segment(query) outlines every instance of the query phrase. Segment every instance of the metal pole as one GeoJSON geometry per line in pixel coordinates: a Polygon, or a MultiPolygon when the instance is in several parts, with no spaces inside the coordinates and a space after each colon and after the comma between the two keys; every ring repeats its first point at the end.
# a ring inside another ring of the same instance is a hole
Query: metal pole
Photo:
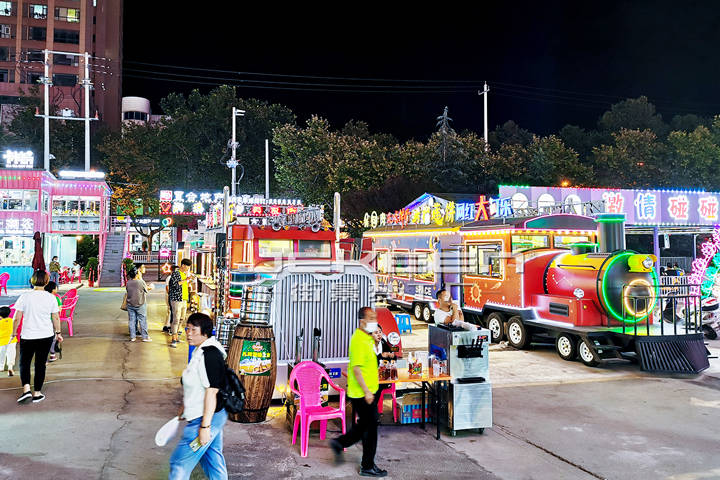
{"type": "Polygon", "coordinates": [[[270,162],[269,145],[269,141],[267,138],[265,141],[265,199],[270,199],[270,162]]]}
{"type": "Polygon", "coordinates": [[[229,190],[226,185],[223,189],[223,229],[226,230],[228,225],[229,204],[230,204],[229,194],[229,190]]]}
{"type": "Polygon", "coordinates": [[[49,75],[49,50],[45,48],[44,53],[44,128],[44,169],[49,172],[50,166],[50,146],[49,123],[50,118],[49,93],[49,86],[50,82],[49,75]]]}
{"type": "Polygon", "coordinates": [[[84,88],[85,128],[85,170],[86,172],[90,170],[90,87],[89,64],[89,53],[85,51],[84,56],[84,88]]]}
{"type": "Polygon", "coordinates": [[[341,251],[340,247],[340,231],[341,215],[340,211],[341,207],[341,196],[339,192],[334,192],[334,199],[333,220],[335,232],[336,258],[337,262],[341,260],[342,249],[341,251]]]}
{"type": "Polygon", "coordinates": [[[485,147],[487,151],[488,145],[488,95],[489,89],[486,81],[484,84],[484,88],[483,92],[484,96],[484,137],[485,147]]]}
{"type": "Polygon", "coordinates": [[[237,163],[236,158],[236,111],[237,111],[236,107],[232,107],[232,141],[231,147],[232,151],[231,166],[232,171],[231,194],[233,198],[236,196],[236,167],[237,163]]]}

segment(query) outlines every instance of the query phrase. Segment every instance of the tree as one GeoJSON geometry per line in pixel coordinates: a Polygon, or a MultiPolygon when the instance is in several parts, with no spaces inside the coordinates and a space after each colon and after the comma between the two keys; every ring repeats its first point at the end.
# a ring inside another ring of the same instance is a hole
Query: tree
{"type": "Polygon", "coordinates": [[[667,186],[670,182],[667,173],[667,149],[657,138],[656,134],[649,129],[641,130],[631,130],[623,128],[618,132],[612,133],[613,145],[602,145],[594,149],[595,164],[597,176],[595,182],[600,185],[615,187],[638,188],[667,186]]]}
{"type": "Polygon", "coordinates": [[[627,99],[612,105],[610,110],[604,113],[598,120],[598,126],[600,130],[606,134],[610,134],[614,132],[618,132],[622,129],[631,130],[649,130],[653,132],[656,137],[664,137],[668,132],[668,127],[663,121],[661,115],[656,113],[655,107],[645,96],[641,96],[635,99],[627,99]]]}
{"type": "Polygon", "coordinates": [[[703,126],[710,127],[712,123],[711,119],[710,119],[693,114],[688,114],[684,115],[675,115],[672,119],[670,125],[671,131],[679,131],[692,132],[699,126],[703,126]]]}
{"type": "Polygon", "coordinates": [[[669,178],[670,185],[690,187],[701,187],[709,189],[718,189],[720,185],[714,174],[720,167],[720,146],[714,142],[713,136],[709,129],[704,126],[700,125],[691,132],[677,131],[671,132],[668,137],[668,144],[671,150],[672,162],[667,171],[669,178]]]}
{"type": "Polygon", "coordinates": [[[155,215],[159,212],[158,190],[172,179],[172,173],[177,170],[172,167],[170,147],[166,141],[167,129],[162,125],[150,125],[126,125],[122,132],[111,133],[98,148],[104,154],[103,163],[106,169],[108,179],[113,185],[112,202],[118,214],[130,216],[133,220],[133,225],[137,232],[147,239],[148,245],[152,245],[153,238],[163,227],[142,227],[134,221],[138,216],[155,215]]]}
{"type": "MultiPolygon", "coordinates": [[[[41,159],[44,151],[44,127],[42,118],[35,117],[36,109],[42,110],[42,102],[38,86],[32,86],[27,93],[22,91],[15,114],[7,129],[7,133],[0,139],[3,147],[29,149],[35,153],[36,159],[41,159]]],[[[82,165],[84,161],[84,128],[81,121],[50,120],[50,152],[55,158],[50,161],[51,171],[56,173],[64,168],[75,165],[82,165]]],[[[59,115],[59,109],[57,105],[50,105],[50,115],[59,115]]]]}
{"type": "Polygon", "coordinates": [[[497,126],[495,130],[489,133],[488,140],[490,147],[494,150],[505,144],[511,144],[528,145],[532,140],[533,134],[527,130],[519,127],[514,121],[509,120],[501,126],[497,126]]]}
{"type": "Polygon", "coordinates": [[[231,115],[233,106],[245,111],[244,116],[236,118],[237,142],[236,157],[240,163],[238,192],[256,193],[264,191],[265,179],[265,139],[271,139],[273,129],[286,124],[294,124],[295,117],[291,110],[284,106],[255,99],[237,98],[235,87],[219,86],[205,95],[194,89],[187,97],[180,94],[170,94],[161,101],[163,112],[171,118],[166,124],[167,131],[165,136],[178,167],[183,170],[183,183],[174,186],[188,188],[219,190],[230,182],[230,175],[226,163],[230,159],[231,115]]]}

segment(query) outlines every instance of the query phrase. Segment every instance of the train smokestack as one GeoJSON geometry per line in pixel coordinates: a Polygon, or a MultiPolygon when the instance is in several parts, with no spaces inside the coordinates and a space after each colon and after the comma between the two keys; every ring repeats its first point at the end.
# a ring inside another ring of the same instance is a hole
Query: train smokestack
{"type": "Polygon", "coordinates": [[[599,249],[599,253],[608,253],[619,250],[625,250],[626,245],[625,240],[624,224],[625,218],[624,214],[599,214],[596,219],[599,249]]]}

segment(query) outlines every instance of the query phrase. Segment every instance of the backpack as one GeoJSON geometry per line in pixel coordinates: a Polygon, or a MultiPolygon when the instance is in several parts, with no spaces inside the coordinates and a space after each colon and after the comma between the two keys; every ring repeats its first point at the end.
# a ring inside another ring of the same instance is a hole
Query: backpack
{"type": "Polygon", "coordinates": [[[245,389],[241,381],[235,372],[227,364],[225,367],[225,382],[223,388],[218,390],[218,394],[222,399],[224,403],[224,407],[228,413],[235,414],[239,414],[243,410],[245,402],[245,389]]]}

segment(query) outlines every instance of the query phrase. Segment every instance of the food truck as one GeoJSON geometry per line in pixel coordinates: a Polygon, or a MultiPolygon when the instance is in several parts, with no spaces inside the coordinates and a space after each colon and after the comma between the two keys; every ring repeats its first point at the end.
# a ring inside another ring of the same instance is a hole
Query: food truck
{"type": "Polygon", "coordinates": [[[434,196],[413,202],[414,209],[388,214],[368,216],[371,228],[375,216],[376,226],[364,234],[362,260],[375,271],[379,287],[386,294],[388,302],[409,309],[419,319],[431,322],[436,292],[441,288],[448,289],[469,320],[489,328],[494,342],[505,338],[515,348],[525,348],[533,341],[553,341],[560,356],[568,361],[577,358],[592,367],[605,360],[619,358],[639,361],[646,371],[698,372],[709,366],[697,318],[689,319],[680,330],[662,325],[658,300],[672,295],[676,302],[696,302],[689,288],[682,292],[661,290],[655,271],[657,258],[653,255],[636,253],[625,248],[624,215],[607,213],[602,202],[513,209],[509,199],[490,200],[480,196],[475,204],[459,204],[434,196]]]}

